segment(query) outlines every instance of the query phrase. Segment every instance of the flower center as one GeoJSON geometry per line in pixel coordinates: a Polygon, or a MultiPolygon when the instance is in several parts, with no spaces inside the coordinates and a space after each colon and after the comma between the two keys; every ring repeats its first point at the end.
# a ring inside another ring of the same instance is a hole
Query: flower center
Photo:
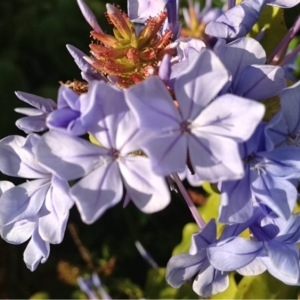
{"type": "Polygon", "coordinates": [[[191,133],[191,121],[185,120],[182,123],[181,121],[180,127],[181,133],[186,134],[186,135],[191,133]]]}
{"type": "Polygon", "coordinates": [[[113,160],[118,160],[119,156],[120,158],[120,154],[119,150],[115,149],[116,148],[111,148],[108,154],[112,157],[113,160]]]}
{"type": "Polygon", "coordinates": [[[297,146],[299,147],[300,145],[300,131],[298,131],[294,133],[289,135],[287,139],[287,144],[297,146]]]}

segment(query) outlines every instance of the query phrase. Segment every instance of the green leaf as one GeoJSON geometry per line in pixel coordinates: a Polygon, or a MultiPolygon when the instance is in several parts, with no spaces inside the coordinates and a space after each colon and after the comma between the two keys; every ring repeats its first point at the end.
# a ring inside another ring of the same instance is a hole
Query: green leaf
{"type": "Polygon", "coordinates": [[[205,222],[209,222],[212,219],[217,219],[219,211],[220,199],[220,194],[216,193],[214,189],[209,183],[205,182],[204,182],[202,186],[202,187],[209,196],[208,197],[206,204],[198,208],[198,210],[205,222]]]}
{"type": "Polygon", "coordinates": [[[237,289],[234,299],[297,299],[298,287],[290,286],[286,285],[280,281],[273,277],[267,272],[257,276],[243,277],[239,283],[237,289]]]}
{"type": "Polygon", "coordinates": [[[143,293],[143,292],[139,286],[131,281],[130,279],[126,278],[117,278],[112,281],[109,290],[109,294],[114,295],[114,294],[118,295],[118,298],[122,298],[137,299],[144,298],[143,293]]]}
{"type": "Polygon", "coordinates": [[[145,296],[146,298],[155,299],[160,299],[160,295],[161,291],[167,288],[167,290],[165,290],[164,297],[167,298],[172,299],[170,298],[175,298],[177,291],[173,288],[168,285],[165,278],[166,271],[165,268],[154,268],[156,269],[151,269],[148,271],[145,289],[145,296]]]}
{"type": "Polygon", "coordinates": [[[261,43],[266,52],[268,56],[277,45],[282,40],[283,36],[287,33],[287,29],[285,24],[284,15],[283,9],[274,6],[270,6],[266,5],[262,10],[258,21],[253,27],[250,33],[251,37],[255,38],[264,27],[266,31],[261,41],[261,43]]]}
{"type": "Polygon", "coordinates": [[[50,299],[50,295],[46,292],[38,292],[34,294],[28,299],[50,299]]]}

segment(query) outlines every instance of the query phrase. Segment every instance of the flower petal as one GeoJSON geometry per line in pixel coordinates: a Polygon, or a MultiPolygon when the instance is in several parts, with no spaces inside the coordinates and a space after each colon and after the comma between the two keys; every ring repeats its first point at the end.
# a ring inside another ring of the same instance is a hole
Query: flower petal
{"type": "Polygon", "coordinates": [[[259,42],[252,38],[244,37],[245,38],[240,38],[232,42],[227,44],[223,43],[215,47],[215,51],[219,58],[230,72],[231,73],[233,82],[240,78],[241,73],[245,67],[255,64],[259,64],[263,65],[266,61],[266,54],[264,49],[259,42]]]}
{"type": "Polygon", "coordinates": [[[65,230],[69,214],[70,209],[74,203],[74,202],[69,194],[69,188],[68,183],[58,178],[54,177],[52,180],[52,184],[47,194],[44,207],[45,213],[41,212],[41,216],[39,219],[39,234],[43,240],[53,244],[59,244],[63,239],[65,230]]]}
{"type": "Polygon", "coordinates": [[[177,101],[179,102],[180,110],[184,120],[190,120],[196,118],[206,105],[215,98],[215,97],[228,81],[229,77],[228,72],[219,59],[211,50],[203,48],[198,55],[192,57],[193,61],[190,62],[189,66],[181,76],[176,80],[174,89],[177,101]]]}
{"type": "Polygon", "coordinates": [[[234,94],[248,98],[258,100],[266,99],[274,96],[278,94],[282,89],[286,87],[286,83],[284,75],[284,71],[281,67],[268,65],[253,65],[249,66],[246,66],[241,73],[235,86],[233,90],[234,94]]]}
{"type": "Polygon", "coordinates": [[[211,264],[217,269],[221,271],[231,271],[239,269],[247,265],[252,261],[259,255],[263,248],[263,243],[259,242],[248,240],[238,237],[234,237],[210,246],[207,248],[207,252],[208,258],[211,264]]]}
{"type": "Polygon", "coordinates": [[[37,226],[37,221],[34,217],[32,220],[28,219],[15,222],[8,225],[3,226],[2,225],[0,230],[1,232],[1,237],[7,242],[13,244],[19,244],[23,243],[29,239],[32,235],[37,226]]]}
{"type": "Polygon", "coordinates": [[[121,173],[123,177],[124,184],[129,195],[136,206],[141,210],[146,213],[151,213],[159,211],[165,208],[169,204],[170,200],[170,194],[164,178],[161,177],[154,174],[151,168],[150,161],[148,158],[135,156],[131,157],[129,156],[121,160],[119,165],[121,173]]]}
{"type": "Polygon", "coordinates": [[[243,223],[251,217],[253,213],[252,196],[250,184],[250,180],[249,171],[247,170],[244,177],[240,180],[236,181],[230,181],[222,182],[221,189],[221,202],[219,220],[222,223],[243,223]]]}
{"type": "Polygon", "coordinates": [[[219,97],[215,100],[207,107],[203,111],[194,121],[192,124],[192,132],[194,133],[201,132],[201,134],[217,135],[232,138],[239,142],[248,140],[249,139],[259,123],[262,119],[265,111],[264,105],[235,95],[226,94],[219,97]]]}
{"type": "Polygon", "coordinates": [[[288,219],[290,216],[295,204],[297,197],[297,189],[292,183],[287,180],[283,178],[273,176],[270,174],[262,174],[255,179],[252,183],[252,190],[256,198],[267,206],[279,216],[288,219]]]}
{"type": "Polygon", "coordinates": [[[37,267],[40,262],[43,263],[48,259],[50,252],[50,248],[49,243],[46,242],[42,240],[37,231],[35,231],[24,252],[24,261],[26,264],[27,268],[31,270],[32,271],[36,270],[37,267]]]}
{"type": "Polygon", "coordinates": [[[94,222],[109,208],[121,201],[123,190],[123,186],[119,169],[118,164],[114,162],[104,164],[104,165],[94,170],[79,181],[72,187],[71,192],[84,223],[90,224],[94,222]]]}
{"type": "Polygon", "coordinates": [[[83,139],[77,137],[73,137],[61,132],[52,131],[43,135],[39,143],[37,150],[37,156],[39,161],[48,169],[58,177],[68,180],[79,178],[101,163],[100,157],[107,154],[108,150],[105,148],[94,145],[83,139]]]}
{"type": "Polygon", "coordinates": [[[181,254],[171,257],[167,265],[166,270],[166,279],[169,284],[174,288],[178,288],[186,281],[190,279],[198,273],[205,263],[207,264],[206,252],[202,251],[201,253],[194,255],[185,254],[181,254]]]}
{"type": "Polygon", "coordinates": [[[5,138],[0,141],[0,168],[1,172],[7,175],[28,178],[41,178],[48,177],[49,173],[38,163],[36,157],[33,152],[33,149],[39,138],[37,135],[30,135],[25,139],[24,137],[15,135],[16,136],[9,136],[5,138]]]}
{"type": "Polygon", "coordinates": [[[208,266],[208,268],[198,274],[193,283],[193,289],[195,293],[206,298],[210,297],[210,296],[221,292],[227,289],[229,285],[229,279],[227,274],[228,273],[217,270],[212,266],[208,266]]]}
{"type": "Polygon", "coordinates": [[[230,139],[214,135],[205,134],[198,134],[196,135],[189,135],[188,140],[189,156],[191,163],[198,178],[211,182],[216,182],[220,180],[229,180],[240,179],[244,174],[243,166],[238,149],[238,145],[230,139]]]}
{"type": "Polygon", "coordinates": [[[43,204],[50,185],[49,179],[37,179],[39,180],[28,181],[23,184],[19,185],[8,190],[1,196],[0,207],[0,222],[1,226],[10,224],[22,220],[32,220],[32,218],[37,218],[39,211],[43,204]]]}
{"type": "Polygon", "coordinates": [[[269,273],[286,284],[291,285],[300,285],[299,256],[299,251],[296,245],[289,245],[281,243],[269,242],[271,243],[265,243],[265,246],[268,253],[268,257],[266,258],[263,257],[262,260],[266,266],[269,273]]]}

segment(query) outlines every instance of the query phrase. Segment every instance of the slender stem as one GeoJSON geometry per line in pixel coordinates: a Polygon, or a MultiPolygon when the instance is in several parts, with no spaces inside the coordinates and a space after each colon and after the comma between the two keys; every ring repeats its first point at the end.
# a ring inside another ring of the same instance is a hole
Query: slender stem
{"type": "Polygon", "coordinates": [[[299,32],[300,28],[300,16],[299,16],[293,25],[285,35],[281,41],[269,55],[267,59],[267,62],[273,64],[277,64],[282,57],[286,50],[288,46],[288,45],[298,32],[299,32]]]}
{"type": "Polygon", "coordinates": [[[236,5],[236,0],[228,0],[228,4],[227,7],[228,5],[228,10],[232,8],[236,5]]]}
{"type": "Polygon", "coordinates": [[[200,229],[204,228],[204,227],[206,224],[202,217],[200,215],[197,209],[189,195],[187,191],[177,173],[173,173],[172,176],[180,191],[188,206],[193,217],[200,229]]]}

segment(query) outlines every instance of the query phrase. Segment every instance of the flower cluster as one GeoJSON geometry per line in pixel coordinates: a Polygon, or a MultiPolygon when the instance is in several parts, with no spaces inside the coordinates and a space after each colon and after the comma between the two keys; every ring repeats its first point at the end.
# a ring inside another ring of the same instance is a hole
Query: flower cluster
{"type": "Polygon", "coordinates": [[[76,0],[83,15],[92,28],[89,56],[72,45],[66,46],[81,71],[82,80],[60,85],[57,101],[18,91],[17,97],[34,108],[18,108],[17,112],[27,115],[16,121],[17,127],[25,132],[27,136],[7,136],[0,141],[0,171],[5,175],[23,178],[25,182],[17,186],[7,181],[0,182],[0,234],[8,243],[19,244],[29,240],[24,255],[24,261],[30,270],[35,270],[40,262],[44,263],[50,254],[50,245],[62,242],[71,207],[75,205],[83,221],[88,224],[94,223],[110,208],[122,201],[125,208],[130,201],[145,214],[163,210],[171,200],[170,185],[177,185],[199,227],[199,232],[193,235],[189,253],[173,256],[167,266],[167,282],[177,288],[186,281],[192,279],[194,292],[205,297],[225,290],[228,286],[228,272],[235,270],[243,275],[256,275],[266,271],[288,285],[300,285],[300,258],[297,244],[300,238],[300,216],[293,213],[298,196],[298,182],[300,175],[300,82],[287,84],[284,67],[298,54],[299,47],[285,56],[286,47],[300,28],[300,17],[271,53],[267,53],[261,43],[264,39],[264,30],[255,38],[248,35],[266,4],[283,8],[296,6],[300,0],[243,0],[238,4],[230,0],[222,7],[214,8],[209,0],[201,11],[199,5],[189,0],[183,12],[185,22],[180,24],[178,0],[128,0],[128,14],[123,12],[117,7],[107,3],[107,18],[113,26],[113,35],[104,33],[92,12],[82,0],[76,0]],[[181,183],[185,176],[192,185],[205,181],[216,184],[221,196],[218,221],[224,224],[223,232],[217,236],[215,219],[205,224],[181,183]]]}

